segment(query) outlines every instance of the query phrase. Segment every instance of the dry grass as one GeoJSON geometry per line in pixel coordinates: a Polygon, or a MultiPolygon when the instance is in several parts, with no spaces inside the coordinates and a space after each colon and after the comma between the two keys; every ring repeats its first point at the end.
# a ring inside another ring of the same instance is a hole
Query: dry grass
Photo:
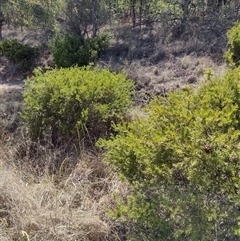
{"type": "Polygon", "coordinates": [[[137,105],[145,105],[153,97],[157,95],[165,95],[169,91],[173,91],[180,88],[184,88],[188,85],[198,85],[204,77],[205,70],[211,68],[217,74],[221,75],[226,67],[222,56],[226,46],[226,36],[217,37],[213,37],[209,43],[208,39],[212,33],[202,33],[196,30],[196,34],[189,34],[186,38],[164,39],[157,30],[151,31],[141,31],[137,28],[133,29],[124,25],[115,32],[113,45],[110,50],[97,64],[101,67],[106,67],[117,72],[124,70],[130,79],[134,79],[136,86],[135,101],[137,105]]]}
{"type": "Polygon", "coordinates": [[[55,185],[52,177],[48,176],[42,177],[38,183],[27,183],[18,171],[8,166],[7,168],[1,163],[0,193],[1,205],[0,211],[1,221],[1,230],[3,234],[11,240],[27,240],[22,236],[23,232],[28,235],[30,240],[92,240],[96,241],[101,240],[116,240],[117,233],[114,234],[114,223],[107,219],[105,209],[112,198],[111,194],[116,191],[116,187],[120,187],[116,177],[112,176],[107,177],[103,177],[97,181],[89,180],[88,176],[94,173],[95,169],[89,169],[83,170],[81,174],[85,175],[85,179],[78,179],[74,177],[68,178],[64,185],[55,185]]]}
{"type": "Polygon", "coordinates": [[[26,170],[22,171],[12,165],[6,165],[6,160],[1,160],[0,177],[0,209],[1,231],[8,240],[26,240],[27,235],[31,240],[88,240],[94,241],[107,240],[117,240],[117,233],[114,222],[109,219],[106,214],[106,208],[111,206],[112,194],[116,192],[126,192],[127,190],[115,175],[111,174],[107,165],[97,159],[91,160],[87,157],[80,160],[77,166],[69,176],[61,174],[39,176],[37,181],[33,181],[31,173],[26,170]],[[25,232],[25,237],[22,236],[25,232]]]}

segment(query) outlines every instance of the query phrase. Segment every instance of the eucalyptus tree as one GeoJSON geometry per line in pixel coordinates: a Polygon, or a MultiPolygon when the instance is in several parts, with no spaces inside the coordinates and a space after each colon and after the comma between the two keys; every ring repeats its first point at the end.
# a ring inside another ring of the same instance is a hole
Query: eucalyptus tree
{"type": "Polygon", "coordinates": [[[0,37],[1,35],[1,28],[4,23],[12,24],[16,26],[26,27],[31,29],[38,30],[44,30],[46,33],[51,34],[58,29],[58,24],[57,20],[58,16],[62,14],[63,10],[65,7],[65,1],[61,0],[1,0],[0,5],[0,37]]]}
{"type": "Polygon", "coordinates": [[[2,38],[2,28],[4,24],[5,20],[4,12],[3,11],[4,7],[7,2],[7,0],[1,0],[0,5],[0,41],[2,38]]]}
{"type": "Polygon", "coordinates": [[[220,8],[224,3],[224,6],[227,2],[227,0],[208,0],[207,2],[208,8],[213,9],[215,9],[220,8]]]}
{"type": "Polygon", "coordinates": [[[88,36],[90,32],[92,36],[96,36],[100,28],[105,25],[108,21],[110,16],[108,15],[109,11],[106,0],[67,0],[66,3],[65,16],[66,30],[79,35],[88,36]]]}

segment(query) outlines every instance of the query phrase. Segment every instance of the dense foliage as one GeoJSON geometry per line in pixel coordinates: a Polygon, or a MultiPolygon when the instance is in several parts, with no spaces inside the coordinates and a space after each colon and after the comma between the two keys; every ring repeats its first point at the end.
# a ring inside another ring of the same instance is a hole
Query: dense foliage
{"type": "Polygon", "coordinates": [[[67,35],[57,38],[51,43],[50,47],[54,58],[54,61],[58,67],[70,67],[76,65],[81,66],[85,66],[94,61],[98,57],[100,56],[103,51],[109,49],[109,38],[106,34],[91,38],[85,40],[83,37],[76,35],[67,35]]]}
{"type": "Polygon", "coordinates": [[[65,1],[61,0],[55,0],[54,2],[51,0],[43,0],[45,1],[37,0],[13,0],[15,1],[9,0],[0,0],[0,15],[2,15],[4,19],[4,23],[10,24],[16,26],[26,27],[33,30],[43,30],[42,34],[47,32],[48,37],[59,30],[59,25],[57,21],[57,17],[62,14],[65,7],[65,1]]]}
{"type": "Polygon", "coordinates": [[[26,70],[32,67],[34,62],[34,60],[38,54],[39,51],[38,48],[23,44],[20,43],[16,40],[4,40],[0,42],[0,55],[7,57],[7,58],[11,63],[16,64],[17,64],[20,69],[22,70],[26,70]]]}
{"type": "Polygon", "coordinates": [[[23,115],[29,130],[30,135],[35,139],[43,137],[44,133],[50,133],[54,143],[60,138],[89,138],[92,140],[101,136],[107,136],[111,129],[112,122],[118,122],[123,116],[125,112],[131,103],[131,93],[133,89],[133,85],[132,81],[126,79],[126,75],[113,73],[106,69],[100,70],[89,67],[83,68],[74,67],[67,69],[55,69],[42,73],[40,69],[35,70],[34,75],[25,81],[26,87],[24,94],[25,109],[23,115]]]}
{"type": "Polygon", "coordinates": [[[239,197],[240,179],[240,146],[239,142],[240,134],[240,68],[233,71],[228,71],[223,79],[213,76],[208,72],[208,78],[198,90],[189,89],[169,94],[167,98],[161,97],[155,99],[144,111],[145,118],[138,118],[131,123],[116,126],[117,136],[107,141],[102,140],[98,143],[107,149],[106,158],[116,166],[122,177],[127,180],[133,187],[133,194],[125,201],[127,205],[121,204],[115,215],[126,218],[135,222],[138,228],[137,232],[139,236],[136,240],[163,240],[214,240],[217,231],[219,239],[230,235],[233,239],[238,232],[236,228],[239,212],[235,205],[239,197]]]}
{"type": "Polygon", "coordinates": [[[234,67],[238,67],[240,64],[240,23],[238,22],[236,22],[234,26],[228,31],[228,43],[229,47],[225,54],[225,58],[230,65],[234,67]]]}
{"type": "MultiPolygon", "coordinates": [[[[230,25],[240,17],[238,12],[239,6],[239,1],[226,1],[220,0],[216,1],[210,0],[205,1],[199,0],[190,1],[188,0],[113,0],[69,0],[65,1],[61,0],[47,0],[43,1],[37,0],[1,0],[0,5],[0,16],[3,15],[5,22],[21,26],[26,26],[32,29],[40,29],[47,33],[47,37],[51,37],[55,34],[61,32],[68,32],[86,36],[90,34],[95,37],[102,28],[109,24],[116,23],[124,23],[126,21],[134,27],[153,27],[154,23],[161,23],[162,30],[156,29],[164,35],[170,30],[175,30],[172,34],[179,37],[185,30],[189,31],[190,29],[194,30],[194,23],[203,27],[202,31],[211,31],[211,35],[216,32],[216,34],[223,33],[222,28],[228,29],[230,25]]],[[[0,37],[1,35],[1,23],[0,25],[0,37]]]]}
{"type": "Polygon", "coordinates": [[[109,23],[110,13],[109,15],[110,7],[106,5],[111,5],[113,1],[99,0],[66,0],[66,18],[65,16],[66,23],[65,27],[68,32],[73,33],[78,35],[87,36],[91,33],[91,35],[95,37],[99,32],[100,28],[109,23]]]}

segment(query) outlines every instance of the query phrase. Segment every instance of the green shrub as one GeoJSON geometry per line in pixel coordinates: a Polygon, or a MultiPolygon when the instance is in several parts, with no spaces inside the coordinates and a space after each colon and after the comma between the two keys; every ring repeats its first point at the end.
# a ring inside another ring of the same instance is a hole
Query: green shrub
{"type": "Polygon", "coordinates": [[[240,24],[238,21],[228,32],[227,34],[228,38],[228,43],[229,47],[224,56],[226,60],[230,65],[234,67],[238,67],[240,64],[240,24]]]}
{"type": "Polygon", "coordinates": [[[56,38],[50,45],[50,48],[54,58],[54,61],[58,67],[70,67],[76,65],[80,66],[85,66],[92,62],[98,57],[106,50],[109,48],[109,36],[105,34],[92,38],[86,40],[82,37],[77,35],[67,35],[56,38]]]}
{"type": "Polygon", "coordinates": [[[237,240],[234,233],[240,233],[234,229],[240,214],[237,204],[239,199],[240,179],[240,67],[232,71],[228,71],[222,80],[217,77],[210,77],[196,91],[191,88],[173,93],[169,93],[168,98],[158,97],[144,109],[145,118],[137,119],[131,123],[116,125],[115,130],[118,134],[109,140],[100,140],[98,144],[106,149],[106,158],[115,165],[121,176],[129,182],[133,188],[132,194],[113,212],[116,217],[124,218],[135,223],[134,234],[137,238],[133,240],[226,240],[223,238],[231,236],[232,240],[237,240]]]}
{"type": "Polygon", "coordinates": [[[20,43],[16,40],[4,40],[0,42],[0,54],[6,57],[11,63],[16,64],[17,64],[20,69],[22,70],[26,70],[30,69],[33,65],[34,60],[36,56],[37,56],[39,51],[38,48],[23,44],[20,43]]]}
{"type": "Polygon", "coordinates": [[[61,138],[89,138],[92,140],[101,136],[106,136],[110,133],[112,122],[117,122],[121,119],[131,103],[131,93],[133,89],[133,82],[126,79],[125,75],[113,73],[106,69],[100,70],[89,67],[83,68],[78,67],[55,69],[43,73],[38,69],[35,70],[33,77],[29,78],[25,81],[26,89],[24,96],[25,109],[22,115],[25,120],[29,130],[29,133],[34,139],[43,137],[44,133],[51,133],[54,142],[61,138]]]}

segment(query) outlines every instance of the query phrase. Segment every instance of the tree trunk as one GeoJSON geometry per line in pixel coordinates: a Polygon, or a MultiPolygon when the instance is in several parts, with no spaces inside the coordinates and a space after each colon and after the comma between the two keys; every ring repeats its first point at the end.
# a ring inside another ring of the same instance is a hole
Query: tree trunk
{"type": "Polygon", "coordinates": [[[216,2],[216,0],[208,0],[207,3],[207,5],[208,9],[213,8],[216,2]]]}
{"type": "Polygon", "coordinates": [[[96,37],[97,33],[97,27],[98,29],[97,22],[97,0],[93,0],[92,16],[93,32],[93,37],[96,37]]]}
{"type": "Polygon", "coordinates": [[[218,8],[223,7],[221,6],[226,4],[226,0],[218,0],[217,2],[217,6],[218,8]]]}
{"type": "Polygon", "coordinates": [[[135,9],[136,1],[135,0],[131,0],[130,12],[132,19],[132,24],[134,28],[136,24],[136,7],[135,9]]]}
{"type": "Polygon", "coordinates": [[[2,31],[3,25],[5,20],[3,12],[0,10],[0,39],[1,41],[3,37],[2,36],[2,31]]]}
{"type": "Polygon", "coordinates": [[[183,16],[181,24],[181,30],[182,34],[184,32],[186,28],[187,20],[189,13],[189,6],[191,2],[191,0],[183,0],[182,6],[183,12],[183,16]]]}
{"type": "Polygon", "coordinates": [[[143,0],[140,0],[139,14],[139,19],[140,31],[142,27],[142,21],[143,7],[143,0]]]}
{"type": "Polygon", "coordinates": [[[223,3],[224,5],[226,4],[226,0],[208,0],[207,2],[207,6],[209,10],[215,10],[222,7],[223,3]]]}

